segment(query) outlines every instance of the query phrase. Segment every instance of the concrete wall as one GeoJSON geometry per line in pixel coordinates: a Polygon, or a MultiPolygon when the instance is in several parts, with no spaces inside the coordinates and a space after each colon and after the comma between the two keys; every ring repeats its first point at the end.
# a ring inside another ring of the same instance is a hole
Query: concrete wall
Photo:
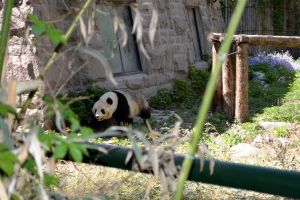
{"type": "MultiPolygon", "coordinates": [[[[158,88],[170,88],[174,79],[181,79],[186,77],[188,66],[195,64],[195,53],[193,48],[192,37],[186,8],[193,7],[198,7],[200,12],[202,25],[200,32],[201,36],[201,46],[204,54],[210,55],[211,47],[206,38],[209,32],[224,32],[224,24],[219,3],[210,3],[206,0],[153,0],[152,3],[158,9],[159,15],[159,20],[156,35],[154,42],[154,48],[151,47],[147,34],[151,17],[151,10],[148,6],[141,7],[140,11],[144,19],[143,24],[144,35],[143,42],[151,60],[147,60],[141,53],[142,71],[134,74],[117,76],[118,85],[114,86],[106,80],[104,71],[98,60],[79,52],[74,52],[74,48],[83,39],[79,29],[72,37],[67,48],[64,49],[60,58],[49,72],[45,76],[46,85],[54,91],[58,89],[74,71],[76,71],[86,60],[90,62],[79,73],[75,75],[66,86],[66,90],[70,91],[81,91],[91,85],[110,88],[126,88],[132,90],[141,92],[147,96],[153,95],[158,88]]],[[[31,79],[42,71],[44,65],[51,54],[54,48],[50,43],[47,38],[40,38],[36,41],[23,35],[11,37],[10,44],[7,78],[14,78],[21,81],[31,79]],[[24,61],[19,61],[15,56],[24,57],[24,61]],[[20,45],[26,48],[21,51],[20,45]],[[32,43],[37,44],[36,47],[32,43]]],[[[29,10],[23,13],[33,10],[33,12],[45,20],[55,21],[55,25],[65,32],[74,16],[73,11],[82,6],[83,1],[77,0],[53,0],[49,1],[35,1],[30,5],[24,1],[22,6],[29,10]]],[[[90,47],[95,49],[100,48],[100,39],[95,33],[90,42],[90,47]]],[[[145,1],[137,0],[137,4],[145,1]]],[[[25,24],[18,29],[24,29],[25,24]]],[[[95,2],[99,4],[100,0],[95,2]]]]}

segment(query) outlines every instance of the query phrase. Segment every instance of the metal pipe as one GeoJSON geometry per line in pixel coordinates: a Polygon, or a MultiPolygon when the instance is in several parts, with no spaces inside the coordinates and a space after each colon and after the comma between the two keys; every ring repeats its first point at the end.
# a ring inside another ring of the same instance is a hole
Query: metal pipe
{"type": "MultiPolygon", "coordinates": [[[[200,158],[194,158],[192,168],[189,175],[188,180],[192,181],[212,184],[229,187],[249,190],[292,198],[300,198],[300,172],[283,170],[249,165],[226,162],[215,160],[213,161],[205,159],[204,162],[204,167],[202,172],[200,172],[200,158]],[[212,174],[209,166],[212,161],[214,164],[212,174]]],[[[101,153],[97,150],[93,149],[89,149],[89,157],[85,156],[82,162],[97,165],[99,165],[127,170],[132,170],[132,165],[134,157],[125,165],[125,160],[129,151],[133,151],[132,149],[128,148],[102,144],[92,144],[96,147],[100,147],[105,149],[109,152],[106,154],[101,153]]],[[[181,167],[184,159],[184,155],[175,155],[175,164],[181,167]]],[[[151,171],[144,171],[144,173],[151,173],[151,171]]]]}

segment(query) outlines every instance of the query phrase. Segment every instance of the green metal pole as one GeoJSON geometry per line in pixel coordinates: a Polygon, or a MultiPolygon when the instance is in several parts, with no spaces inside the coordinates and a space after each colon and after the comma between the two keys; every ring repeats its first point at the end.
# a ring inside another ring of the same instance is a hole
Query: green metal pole
{"type": "Polygon", "coordinates": [[[14,4],[14,0],[6,0],[5,3],[4,12],[2,18],[3,19],[2,24],[0,38],[0,88],[1,86],[2,78],[3,68],[5,57],[7,46],[10,29],[10,25],[12,9],[14,4]]]}
{"type": "MultiPolygon", "coordinates": [[[[262,167],[226,162],[215,160],[214,163],[213,173],[210,175],[209,163],[212,161],[206,159],[204,162],[204,168],[202,172],[200,172],[200,158],[194,158],[191,170],[187,180],[212,184],[248,190],[293,198],[300,198],[300,172],[275,169],[271,168],[262,167]]],[[[133,150],[129,148],[100,144],[92,144],[108,150],[108,154],[103,154],[94,149],[89,149],[89,157],[84,157],[83,162],[96,165],[99,165],[127,170],[132,170],[132,165],[134,157],[125,165],[125,160],[128,152],[133,150]]],[[[182,167],[185,156],[181,155],[175,155],[175,165],[182,167]]],[[[144,171],[144,173],[151,173],[151,171],[144,171]]],[[[70,160],[70,156],[65,159],[70,160]]]]}

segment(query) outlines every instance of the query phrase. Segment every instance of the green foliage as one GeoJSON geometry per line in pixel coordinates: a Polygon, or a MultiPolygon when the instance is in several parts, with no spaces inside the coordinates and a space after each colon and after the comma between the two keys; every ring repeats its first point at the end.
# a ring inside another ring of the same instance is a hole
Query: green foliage
{"type": "MultiPolygon", "coordinates": [[[[5,173],[7,176],[11,176],[14,172],[14,164],[18,162],[20,162],[19,161],[15,154],[14,154],[10,151],[8,149],[4,144],[0,143],[0,172],[1,172],[5,173]]],[[[1,173],[0,174],[1,176],[1,173]]]]}
{"type": "Polygon", "coordinates": [[[65,44],[66,42],[66,40],[64,36],[61,31],[53,26],[53,25],[46,22],[40,19],[35,15],[29,13],[28,18],[33,24],[32,29],[32,31],[36,36],[47,35],[52,43],[56,45],[60,44],[65,44]]]}
{"type": "Polygon", "coordinates": [[[250,122],[246,122],[248,123],[243,123],[242,126],[242,128],[248,132],[248,133],[245,137],[246,140],[248,140],[252,141],[258,134],[262,133],[262,131],[257,124],[258,123],[250,122]]]}
{"type": "Polygon", "coordinates": [[[260,98],[264,96],[265,94],[265,92],[262,85],[261,84],[254,81],[249,81],[249,95],[252,97],[260,97],[260,98]]]}
{"type": "Polygon", "coordinates": [[[222,113],[216,113],[213,115],[208,116],[208,121],[213,125],[217,132],[224,132],[226,127],[226,125],[225,127],[227,121],[225,113],[221,112],[222,113]]]}
{"type": "Polygon", "coordinates": [[[47,173],[45,173],[44,176],[44,184],[46,188],[51,188],[53,186],[57,187],[58,185],[59,187],[59,178],[55,176],[51,175],[47,173]]]}
{"type": "Polygon", "coordinates": [[[192,66],[190,66],[188,72],[188,79],[191,83],[192,87],[195,92],[195,94],[200,94],[202,95],[206,87],[206,85],[208,81],[210,73],[208,70],[199,70],[192,66]]]}
{"type": "Polygon", "coordinates": [[[191,82],[183,80],[176,80],[174,83],[173,94],[173,98],[174,102],[183,103],[188,103],[192,102],[195,98],[195,94],[193,88],[192,90],[191,82]]]}
{"type": "Polygon", "coordinates": [[[269,65],[266,63],[259,63],[259,64],[252,66],[248,69],[250,69],[250,72],[260,72],[267,73],[269,69],[269,65]]]}
{"type": "Polygon", "coordinates": [[[278,137],[288,137],[290,134],[290,132],[286,126],[281,126],[283,127],[278,127],[273,129],[272,132],[274,134],[278,137]]]}
{"type": "Polygon", "coordinates": [[[74,142],[78,137],[77,135],[72,133],[68,135],[66,139],[59,135],[55,134],[40,134],[39,136],[39,140],[43,143],[45,144],[49,151],[53,152],[53,156],[57,159],[61,159],[65,158],[68,154],[73,160],[77,162],[81,162],[83,158],[83,155],[87,156],[89,155],[87,150],[85,146],[82,144],[74,142]]]}
{"type": "Polygon", "coordinates": [[[15,108],[10,106],[10,105],[0,102],[0,116],[4,117],[5,118],[7,117],[9,113],[16,114],[16,112],[15,108]]]}
{"type": "Polygon", "coordinates": [[[222,135],[222,140],[230,146],[230,147],[240,143],[244,140],[243,139],[242,137],[239,133],[235,132],[228,132],[222,135]]]}
{"type": "Polygon", "coordinates": [[[274,4],[272,15],[272,22],[274,29],[275,36],[276,35],[283,35],[284,31],[284,1],[280,0],[273,0],[273,6],[274,4]]]}
{"type": "Polygon", "coordinates": [[[202,95],[205,89],[208,79],[210,72],[206,70],[199,70],[194,67],[190,66],[192,67],[189,67],[188,76],[187,80],[175,80],[173,90],[171,91],[164,89],[159,90],[156,95],[151,97],[150,99],[150,103],[151,107],[162,109],[165,109],[174,105],[174,104],[177,106],[183,103],[190,106],[202,95]]]}
{"type": "Polygon", "coordinates": [[[169,106],[173,103],[172,97],[172,93],[169,90],[165,89],[161,89],[160,91],[159,89],[156,95],[151,97],[149,101],[151,106],[151,107],[155,108],[164,109],[169,106]]]}
{"type": "Polygon", "coordinates": [[[70,93],[68,96],[68,100],[73,102],[71,104],[70,102],[70,107],[74,113],[78,115],[81,124],[87,126],[91,126],[92,124],[97,122],[92,112],[92,108],[94,104],[107,90],[102,88],[96,87],[89,87],[86,91],[78,93],[70,93]],[[78,96],[79,97],[85,98],[83,99],[77,100],[78,96]]]}

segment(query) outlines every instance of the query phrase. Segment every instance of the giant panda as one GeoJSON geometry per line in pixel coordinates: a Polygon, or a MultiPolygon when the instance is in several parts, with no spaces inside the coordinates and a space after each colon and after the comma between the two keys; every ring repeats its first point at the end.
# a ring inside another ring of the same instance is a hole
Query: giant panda
{"type": "Polygon", "coordinates": [[[133,117],[140,116],[144,121],[151,117],[150,109],[149,105],[144,96],[140,95],[134,95],[124,90],[116,90],[107,92],[100,97],[98,101],[94,105],[92,111],[95,117],[99,121],[108,120],[114,118],[120,126],[121,122],[126,123],[133,123],[133,117]]]}

